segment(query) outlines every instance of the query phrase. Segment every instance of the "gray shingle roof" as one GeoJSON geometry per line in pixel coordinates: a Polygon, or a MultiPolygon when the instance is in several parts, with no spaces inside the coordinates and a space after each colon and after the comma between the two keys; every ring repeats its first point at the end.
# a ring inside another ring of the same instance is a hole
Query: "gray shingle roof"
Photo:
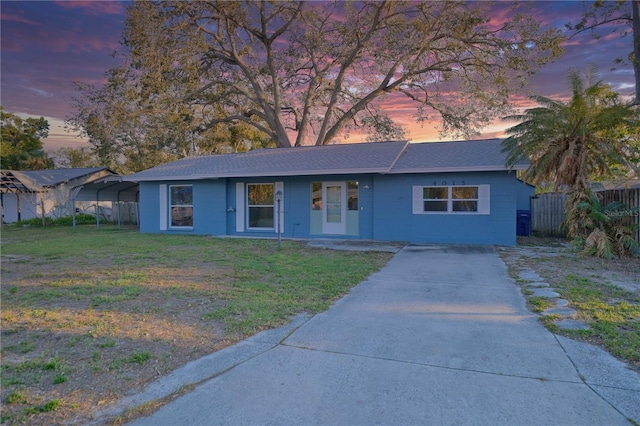
{"type": "MultiPolygon", "coordinates": [[[[407,150],[403,153],[390,172],[395,173],[465,171],[485,171],[506,170],[505,162],[506,156],[501,151],[502,139],[492,139],[488,140],[461,141],[451,142],[435,142],[410,144],[407,150]]],[[[529,164],[521,163],[516,168],[525,167],[529,164]]]]}
{"type": "Polygon", "coordinates": [[[420,172],[506,170],[505,155],[500,152],[500,139],[483,141],[443,142],[409,144],[408,142],[382,142],[257,150],[244,153],[185,158],[123,177],[124,180],[133,181],[180,180],[233,177],[262,177],[370,173],[411,173],[420,172]]]}

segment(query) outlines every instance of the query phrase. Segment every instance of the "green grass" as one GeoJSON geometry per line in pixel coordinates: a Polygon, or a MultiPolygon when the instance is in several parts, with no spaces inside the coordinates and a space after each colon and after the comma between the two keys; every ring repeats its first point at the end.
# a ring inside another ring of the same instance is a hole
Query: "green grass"
{"type": "Polygon", "coordinates": [[[530,297],[527,301],[533,307],[533,311],[538,313],[555,306],[548,298],[542,297],[530,297]]]}
{"type": "Polygon", "coordinates": [[[35,346],[32,342],[24,341],[22,341],[17,344],[13,345],[4,346],[3,349],[4,350],[15,353],[20,354],[25,354],[30,352],[34,350],[35,346]]]}
{"type": "Polygon", "coordinates": [[[27,403],[26,397],[21,393],[16,391],[12,391],[6,396],[5,401],[8,404],[14,404],[18,403],[23,404],[27,403]]]}
{"type": "Polygon", "coordinates": [[[578,319],[590,325],[590,330],[580,331],[561,330],[554,328],[555,332],[600,343],[615,356],[636,364],[640,364],[640,296],[614,286],[597,283],[587,278],[574,275],[568,275],[553,285],[578,313],[578,319]]]}
{"type": "MultiPolygon", "coordinates": [[[[7,243],[3,245],[3,253],[30,256],[34,262],[43,259],[82,264],[99,262],[110,266],[116,264],[119,273],[112,276],[90,278],[84,273],[79,283],[76,279],[53,281],[40,288],[9,295],[12,303],[21,306],[33,306],[46,301],[53,303],[66,299],[90,300],[93,307],[129,301],[139,296],[145,289],[138,284],[148,282],[149,273],[139,268],[159,264],[172,268],[205,264],[223,264],[232,271],[233,286],[221,294],[229,303],[208,313],[208,317],[224,321],[231,330],[246,336],[262,329],[280,325],[290,316],[300,311],[317,312],[324,310],[338,297],[381,265],[389,257],[376,253],[354,253],[319,251],[320,256],[298,251],[301,244],[285,241],[280,251],[274,249],[274,241],[264,240],[214,239],[207,237],[176,235],[148,235],[129,230],[120,230],[104,227],[100,230],[80,226],[76,231],[61,227],[39,229],[27,228],[5,229],[7,243]],[[35,232],[40,234],[37,239],[21,238],[35,232]]],[[[177,290],[184,294],[184,287],[177,290]]]]}
{"type": "Polygon", "coordinates": [[[61,383],[61,377],[64,377],[68,369],[62,359],[58,357],[54,357],[48,358],[44,356],[40,356],[32,359],[14,363],[2,363],[2,374],[1,383],[3,387],[8,386],[8,387],[20,385],[33,386],[42,383],[52,383],[57,384],[61,383]]]}
{"type": "Polygon", "coordinates": [[[30,415],[41,413],[45,413],[57,410],[62,404],[62,401],[59,399],[55,399],[47,402],[43,404],[33,406],[28,408],[24,410],[25,414],[30,415]]]}
{"type": "Polygon", "coordinates": [[[392,255],[388,253],[331,251],[308,247],[304,242],[284,241],[279,251],[275,240],[243,239],[219,239],[206,236],[141,234],[137,229],[120,229],[103,224],[99,230],[92,225],[73,228],[66,226],[4,226],[2,230],[3,284],[0,290],[3,348],[2,399],[31,402],[8,404],[3,416],[7,423],[66,423],[86,414],[97,405],[111,401],[130,392],[137,383],[152,380],[193,359],[233,343],[251,334],[287,323],[292,315],[304,312],[315,313],[326,309],[353,286],[384,265],[392,255]],[[96,386],[104,383],[104,393],[96,386]]]}
{"type": "Polygon", "coordinates": [[[151,359],[151,354],[148,352],[138,352],[133,354],[132,354],[130,358],[129,357],[128,362],[132,363],[136,363],[140,365],[142,365],[147,361],[151,359]]]}

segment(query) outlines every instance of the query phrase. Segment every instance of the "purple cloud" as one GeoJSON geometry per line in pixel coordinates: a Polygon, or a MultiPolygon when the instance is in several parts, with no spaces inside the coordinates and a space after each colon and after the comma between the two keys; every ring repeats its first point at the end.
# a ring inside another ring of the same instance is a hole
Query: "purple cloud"
{"type": "Polygon", "coordinates": [[[119,64],[110,54],[118,48],[124,20],[124,3],[115,2],[25,2],[3,2],[2,9],[2,103],[4,108],[9,111],[64,119],[70,112],[70,98],[73,93],[74,81],[97,83],[103,81],[103,72],[119,64]]]}
{"type": "Polygon", "coordinates": [[[72,0],[68,1],[53,1],[54,4],[60,7],[70,9],[80,9],[87,15],[101,15],[105,14],[118,15],[123,15],[126,3],[115,1],[97,1],[93,0],[85,1],[72,0]]]}

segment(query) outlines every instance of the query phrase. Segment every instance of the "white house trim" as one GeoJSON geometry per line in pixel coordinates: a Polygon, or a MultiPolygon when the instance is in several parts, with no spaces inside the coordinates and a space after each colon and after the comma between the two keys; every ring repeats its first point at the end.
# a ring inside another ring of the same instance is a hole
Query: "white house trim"
{"type": "Polygon", "coordinates": [[[160,230],[164,231],[168,229],[168,198],[167,184],[159,184],[159,210],[160,230]]]}
{"type": "Polygon", "coordinates": [[[245,184],[242,182],[238,182],[236,185],[236,232],[244,232],[245,228],[245,184]]]}

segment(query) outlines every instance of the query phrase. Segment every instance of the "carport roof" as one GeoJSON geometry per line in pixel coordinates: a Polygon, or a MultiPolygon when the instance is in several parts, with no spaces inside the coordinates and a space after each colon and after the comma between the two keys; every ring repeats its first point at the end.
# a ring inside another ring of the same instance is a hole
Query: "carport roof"
{"type": "MultiPolygon", "coordinates": [[[[404,141],[349,144],[256,150],[244,153],[195,157],[187,158],[168,163],[124,177],[123,180],[136,182],[151,181],[208,179],[234,177],[261,177],[374,173],[388,174],[403,173],[422,173],[456,171],[498,171],[509,170],[505,164],[506,155],[500,151],[502,140],[498,139],[450,142],[411,143],[404,141]]],[[[519,163],[513,169],[527,168],[528,163],[519,163]]]]}
{"type": "Polygon", "coordinates": [[[104,171],[112,174],[116,174],[105,166],[98,168],[78,168],[58,169],[29,171],[1,170],[1,185],[0,190],[4,193],[41,192],[46,191],[50,188],[82,178],[88,178],[93,174],[104,171]]]}
{"type": "Polygon", "coordinates": [[[72,196],[75,201],[113,201],[134,202],[138,202],[139,185],[137,182],[123,181],[122,176],[116,175],[105,177],[89,183],[73,188],[72,192],[72,196]]]}

